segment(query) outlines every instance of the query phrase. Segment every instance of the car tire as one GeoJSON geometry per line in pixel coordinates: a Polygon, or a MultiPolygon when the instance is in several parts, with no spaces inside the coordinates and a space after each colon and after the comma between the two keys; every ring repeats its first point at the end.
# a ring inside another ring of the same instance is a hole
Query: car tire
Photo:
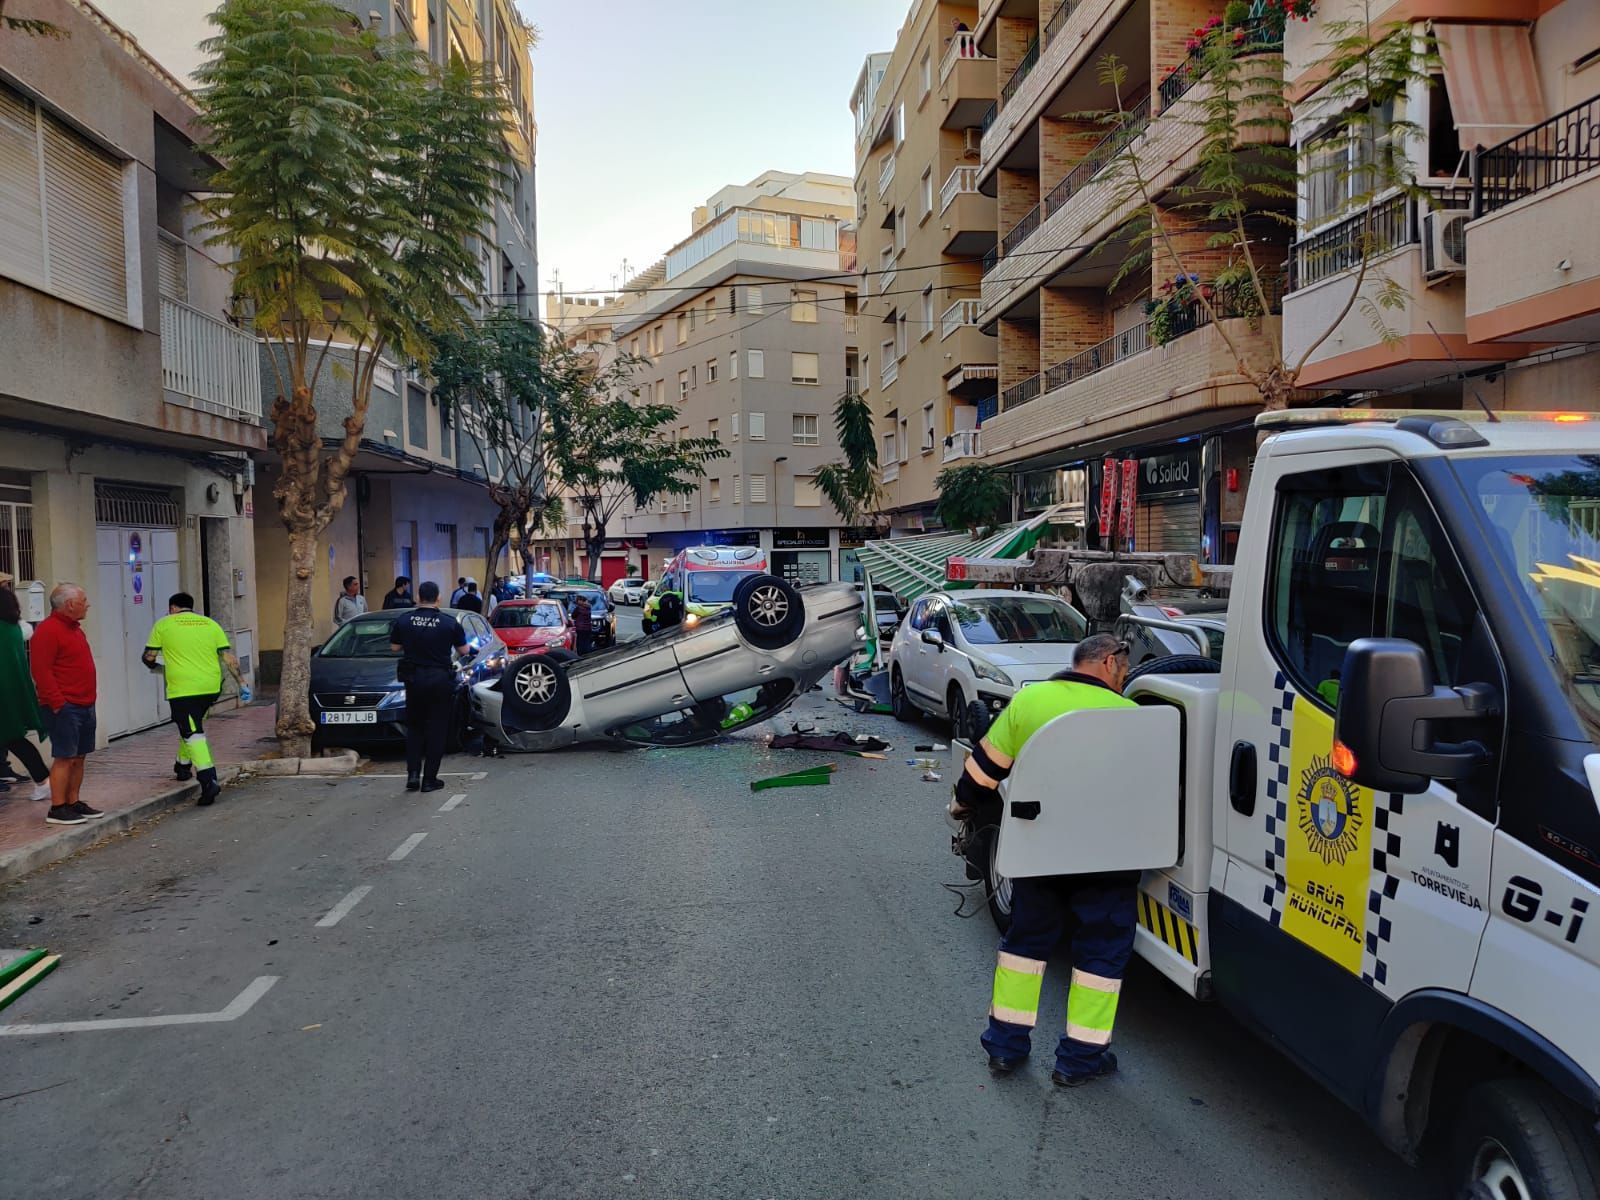
{"type": "Polygon", "coordinates": [[[891,673],[890,694],[890,703],[893,716],[902,723],[915,723],[921,714],[919,709],[909,700],[902,674],[898,668],[894,668],[891,673]]]}
{"type": "Polygon", "coordinates": [[[961,687],[958,683],[952,683],[947,691],[946,708],[951,729],[951,739],[971,743],[968,721],[968,706],[961,687]]]}
{"type": "Polygon", "coordinates": [[[787,581],[768,574],[758,574],[742,580],[734,591],[732,605],[736,624],[742,637],[753,645],[765,649],[777,649],[790,644],[800,636],[805,622],[804,603],[797,588],[787,581]]]}
{"type": "Polygon", "coordinates": [[[1465,1094],[1454,1120],[1448,1166],[1450,1194],[1465,1197],[1527,1197],[1531,1200],[1580,1200],[1600,1195],[1600,1145],[1576,1108],[1540,1080],[1521,1078],[1498,1080],[1477,1085],[1465,1094]]]}
{"type": "Polygon", "coordinates": [[[1124,684],[1124,690],[1137,679],[1154,674],[1199,675],[1220,673],[1220,663],[1213,659],[1196,654],[1180,654],[1150,659],[1130,671],[1124,684]]]}
{"type": "Polygon", "coordinates": [[[567,662],[553,656],[558,652],[525,655],[509,665],[502,675],[503,707],[519,724],[538,730],[555,728],[566,718],[571,706],[571,689],[567,674],[567,662]]]}

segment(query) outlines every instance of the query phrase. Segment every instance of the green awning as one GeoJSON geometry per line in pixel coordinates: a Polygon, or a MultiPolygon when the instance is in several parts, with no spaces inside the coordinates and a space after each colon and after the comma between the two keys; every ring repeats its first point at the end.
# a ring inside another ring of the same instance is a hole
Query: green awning
{"type": "Polygon", "coordinates": [[[1021,558],[1032,550],[1047,528],[1053,509],[1025,522],[1009,525],[984,538],[974,539],[963,533],[946,532],[867,542],[859,551],[859,557],[873,583],[887,589],[908,602],[929,591],[962,589],[977,586],[970,583],[946,583],[946,560],[956,556],[982,558],[1021,558]]]}

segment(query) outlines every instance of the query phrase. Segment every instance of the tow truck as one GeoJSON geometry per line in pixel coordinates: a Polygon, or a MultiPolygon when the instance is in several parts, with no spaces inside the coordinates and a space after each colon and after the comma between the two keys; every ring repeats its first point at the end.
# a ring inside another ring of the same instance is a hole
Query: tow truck
{"type": "Polygon", "coordinates": [[[1193,998],[1219,1002],[1367,1119],[1382,1141],[1410,1161],[1442,1162],[1451,1200],[1575,1200],[1600,1196],[1600,498],[1600,419],[1588,414],[1498,414],[1299,410],[1264,415],[1237,560],[1228,580],[1227,638],[1219,662],[1198,654],[1151,662],[1126,689],[1139,708],[1061,716],[1025,746],[1006,788],[988,884],[993,893],[1011,876],[1125,867],[1142,870],[1136,951],[1193,998]],[[1099,776],[1116,794],[1119,774],[1128,787],[1108,806],[1105,790],[1061,784],[1099,776]]]}

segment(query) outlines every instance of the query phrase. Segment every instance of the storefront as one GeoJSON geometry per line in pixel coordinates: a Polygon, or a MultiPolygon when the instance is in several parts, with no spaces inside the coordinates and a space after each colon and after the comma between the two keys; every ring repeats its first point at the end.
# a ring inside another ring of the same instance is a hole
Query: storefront
{"type": "Polygon", "coordinates": [[[866,572],[859,555],[860,548],[879,535],[872,527],[847,527],[839,530],[838,577],[842,581],[860,583],[864,581],[866,572]]]}
{"type": "Polygon", "coordinates": [[[773,573],[797,586],[827,581],[833,578],[830,530],[826,528],[775,528],[772,532],[771,569],[773,573]]]}

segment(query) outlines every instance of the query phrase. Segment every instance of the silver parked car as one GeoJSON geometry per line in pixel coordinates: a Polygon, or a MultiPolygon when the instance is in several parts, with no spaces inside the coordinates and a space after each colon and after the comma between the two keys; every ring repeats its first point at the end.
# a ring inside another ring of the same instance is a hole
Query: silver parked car
{"type": "Polygon", "coordinates": [[[500,744],[516,751],[544,751],[591,739],[610,739],[644,745],[693,745],[775,716],[861,644],[861,599],[852,586],[841,582],[799,588],[772,575],[754,574],[739,583],[729,609],[642,640],[628,642],[580,659],[561,651],[520,657],[507,666],[498,680],[476,685],[472,694],[475,722],[500,744]]]}

